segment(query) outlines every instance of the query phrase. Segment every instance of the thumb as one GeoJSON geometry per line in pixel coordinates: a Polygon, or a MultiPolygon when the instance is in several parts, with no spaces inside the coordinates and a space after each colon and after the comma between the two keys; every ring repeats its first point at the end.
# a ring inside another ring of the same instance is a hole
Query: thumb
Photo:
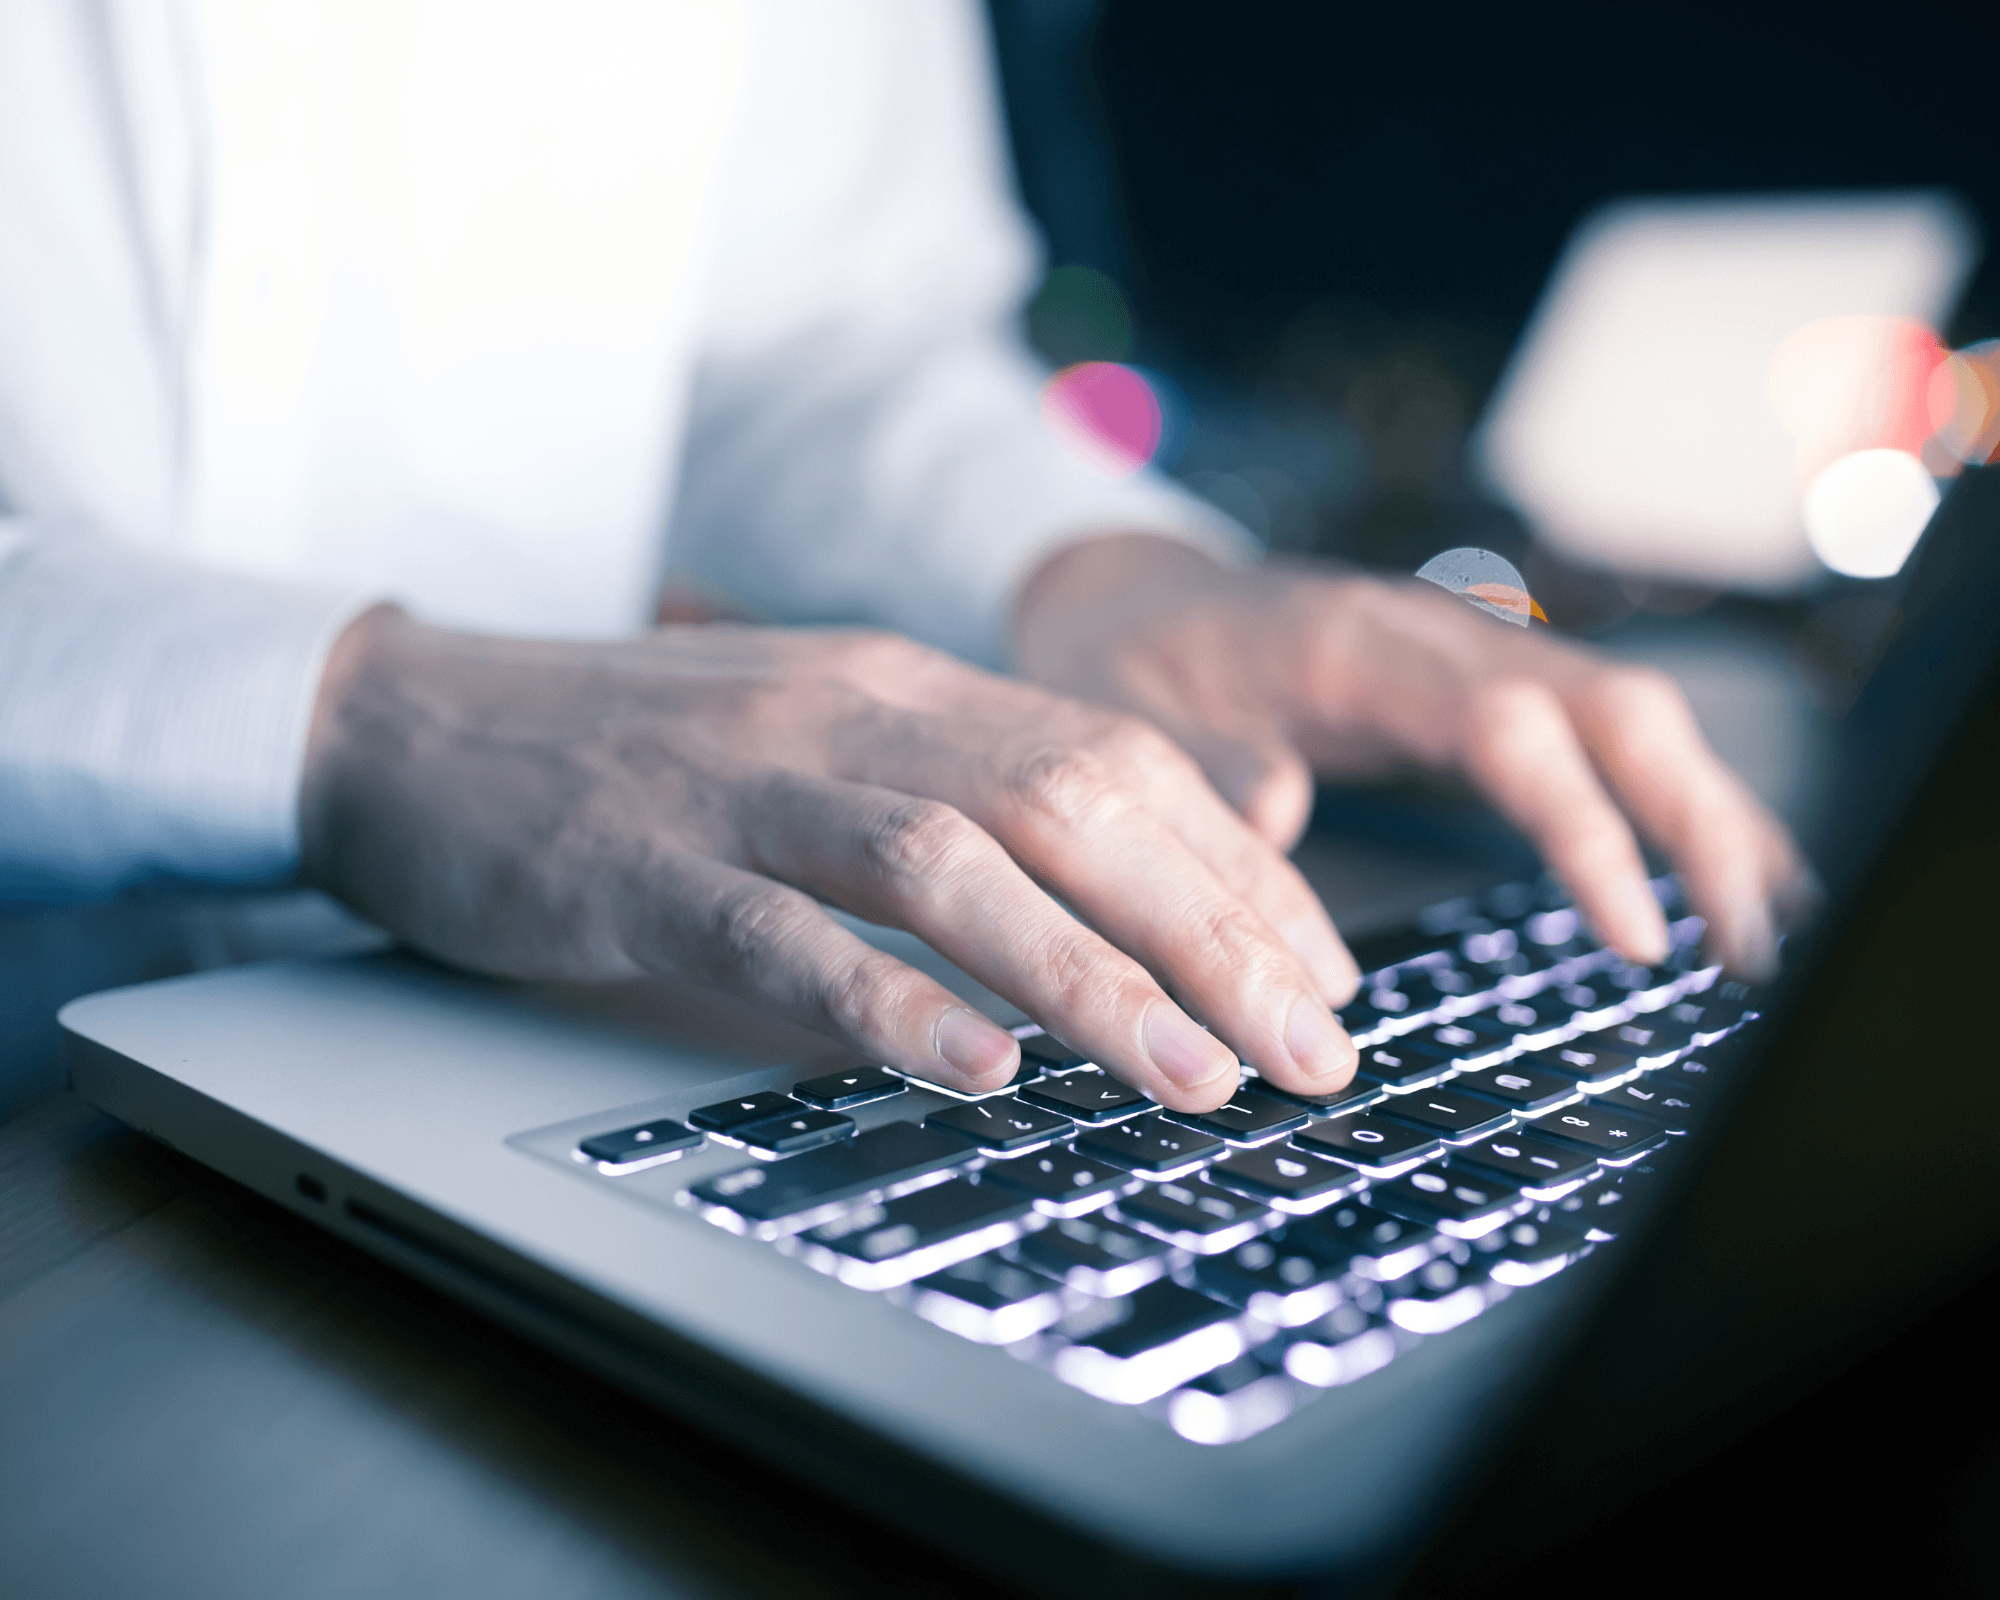
{"type": "Polygon", "coordinates": [[[1304,831],[1313,806],[1314,786],[1311,769],[1276,728],[1252,734],[1224,734],[1207,731],[1180,739],[1220,794],[1247,820],[1253,829],[1281,851],[1290,851],[1304,831]]]}

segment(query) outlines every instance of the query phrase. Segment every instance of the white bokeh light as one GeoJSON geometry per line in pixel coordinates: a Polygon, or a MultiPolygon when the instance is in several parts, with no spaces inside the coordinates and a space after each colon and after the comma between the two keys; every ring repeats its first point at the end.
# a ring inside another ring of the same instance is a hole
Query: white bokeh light
{"type": "Polygon", "coordinates": [[[1833,571],[1857,578],[1885,578],[1899,572],[1940,501],[1938,485],[1918,459],[1903,450],[1869,449],[1843,455],[1818,473],[1806,490],[1802,507],[1807,535],[1815,554],[1833,571]]]}

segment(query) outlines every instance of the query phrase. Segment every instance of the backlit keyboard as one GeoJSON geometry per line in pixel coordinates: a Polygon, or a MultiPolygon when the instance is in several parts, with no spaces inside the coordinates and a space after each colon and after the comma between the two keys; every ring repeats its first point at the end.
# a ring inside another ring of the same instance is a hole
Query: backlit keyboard
{"type": "MultiPolygon", "coordinates": [[[[1143,1408],[1192,1441],[1220,1445],[1268,1428],[1326,1389],[1364,1379],[1422,1340],[1444,1335],[1617,1237],[1620,1205],[1700,1113],[1718,1043],[1756,1018],[1753,995],[1701,959],[1699,918],[1673,921],[1671,955],[1657,968],[1634,967],[1586,940],[1578,916],[1543,885],[1507,885],[1483,898],[1431,909],[1413,953],[1371,973],[1343,1017],[1362,1054],[1351,1088],[1316,1099],[1283,1093],[1248,1072],[1230,1103],[1210,1113],[1169,1112],[1032,1027],[1022,1027],[1023,1069],[1003,1091],[969,1098],[873,1066],[813,1078],[577,1141],[572,1157],[615,1179],[721,1144],[748,1158],[674,1191],[699,1216],[864,1292],[886,1295],[943,1331],[1004,1351],[1105,1402],[1143,1408]]],[[[1671,914],[1676,886],[1656,885],[1671,914]]]]}

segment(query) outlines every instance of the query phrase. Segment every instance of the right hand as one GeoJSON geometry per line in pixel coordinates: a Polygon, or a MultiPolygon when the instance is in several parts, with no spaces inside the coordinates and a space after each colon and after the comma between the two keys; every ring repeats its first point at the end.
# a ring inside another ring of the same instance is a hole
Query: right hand
{"type": "Polygon", "coordinates": [[[1193,762],[1150,725],[976,670],[896,636],[849,630],[674,626],[613,644],[527,642],[444,632],[384,607],[361,617],[336,644],[315,710],[302,806],[305,875],[414,945],[464,966],[510,976],[598,981],[671,971],[734,993],[888,1064],[966,1090],[1003,1084],[1019,1063],[1016,1041],[933,980],[854,937],[819,902],[913,933],[1079,1051],[1172,1109],[1212,1109],[1235,1091],[1239,1055],[1280,1088],[1326,1094],[1350,1080],[1357,1054],[1330,1011],[1356,989],[1357,968],[1303,877],[1214,792],[1193,762]]]}

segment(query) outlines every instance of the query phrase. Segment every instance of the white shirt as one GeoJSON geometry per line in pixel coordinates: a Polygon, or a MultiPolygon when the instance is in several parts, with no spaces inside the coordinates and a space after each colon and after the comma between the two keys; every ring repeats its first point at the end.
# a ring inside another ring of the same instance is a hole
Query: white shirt
{"type": "Polygon", "coordinates": [[[1144,527],[1228,548],[1234,527],[1155,477],[1119,478],[1069,454],[1040,421],[1039,371],[1018,343],[1013,315],[1036,270],[1032,238],[1010,197],[981,24],[967,0],[71,0],[0,5],[0,600],[0,898],[77,898],[159,876],[242,882],[281,879],[296,866],[298,776],[324,651],[360,607],[385,596],[438,623],[515,634],[612,637],[642,628],[663,575],[693,575],[779,621],[849,620],[889,626],[987,664],[1002,661],[1004,614],[1018,583],[1053,548],[1099,530],[1144,527]]]}

